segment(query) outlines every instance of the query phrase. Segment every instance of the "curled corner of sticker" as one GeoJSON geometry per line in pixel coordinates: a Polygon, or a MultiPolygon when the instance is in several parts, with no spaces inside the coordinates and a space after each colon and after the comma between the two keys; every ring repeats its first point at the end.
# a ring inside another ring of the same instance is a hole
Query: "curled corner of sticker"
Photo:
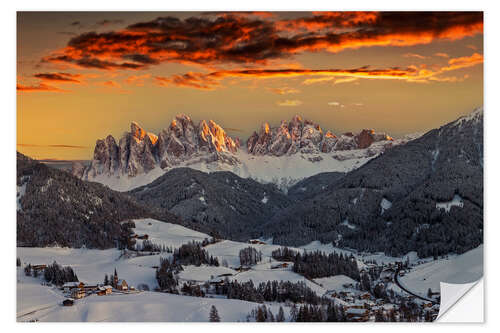
{"type": "Polygon", "coordinates": [[[456,284],[450,283],[440,282],[440,309],[436,321],[440,321],[445,313],[449,310],[477,284],[481,280],[478,280],[473,282],[461,284],[456,284]]]}

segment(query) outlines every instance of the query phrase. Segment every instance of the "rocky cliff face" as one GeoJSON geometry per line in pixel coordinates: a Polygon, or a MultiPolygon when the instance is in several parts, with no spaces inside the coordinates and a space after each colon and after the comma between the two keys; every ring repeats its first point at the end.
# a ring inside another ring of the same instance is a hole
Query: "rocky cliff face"
{"type": "Polygon", "coordinates": [[[197,157],[204,159],[208,162],[224,159],[225,163],[236,163],[236,159],[226,158],[223,153],[235,153],[239,147],[239,140],[230,138],[221,127],[211,120],[207,123],[204,119],[196,126],[188,116],[178,115],[172,121],[170,126],[161,131],[158,136],[146,131],[135,122],[131,123],[130,132],[126,132],[118,142],[110,135],[103,140],[97,140],[92,161],[89,167],[85,169],[80,165],[74,165],[73,170],[73,175],[86,179],[91,179],[100,175],[109,176],[124,176],[133,177],[139,174],[147,173],[158,166],[164,169],[175,166],[187,160],[197,157]]]}
{"type": "Polygon", "coordinates": [[[299,116],[295,116],[290,122],[282,121],[279,127],[270,128],[269,123],[264,123],[258,133],[254,132],[247,141],[247,148],[248,152],[254,155],[272,155],[276,156],[289,155],[299,152],[306,153],[329,153],[333,151],[338,151],[360,149],[364,149],[370,147],[374,142],[387,141],[389,145],[394,139],[383,133],[377,133],[373,130],[364,129],[359,134],[347,133],[338,136],[329,131],[324,133],[320,126],[308,120],[304,120],[299,116]]]}

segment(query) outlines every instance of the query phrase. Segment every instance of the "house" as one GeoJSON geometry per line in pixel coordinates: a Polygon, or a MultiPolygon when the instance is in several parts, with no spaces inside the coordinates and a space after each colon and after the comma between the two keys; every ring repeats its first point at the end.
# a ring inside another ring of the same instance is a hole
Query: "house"
{"type": "Polygon", "coordinates": [[[369,316],[369,312],[367,309],[349,308],[346,312],[346,317],[347,317],[349,321],[367,321],[369,316]]]}
{"type": "Polygon", "coordinates": [[[47,265],[43,264],[39,264],[41,265],[32,265],[32,269],[38,273],[39,273],[47,268],[47,265]]]}
{"type": "Polygon", "coordinates": [[[123,291],[129,290],[128,289],[128,285],[126,281],[122,279],[119,279],[116,284],[116,289],[123,291]]]}
{"type": "Polygon", "coordinates": [[[97,293],[97,295],[101,296],[108,295],[112,293],[112,287],[108,285],[104,286],[102,286],[98,288],[97,293]]]}
{"type": "Polygon", "coordinates": [[[86,291],[95,291],[99,288],[96,284],[94,285],[87,284],[89,285],[84,284],[83,289],[86,291]]]}
{"type": "Polygon", "coordinates": [[[257,239],[251,239],[250,241],[249,239],[249,244],[259,244],[263,245],[267,244],[257,239]]]}
{"type": "Polygon", "coordinates": [[[287,268],[289,264],[287,263],[278,263],[280,264],[272,265],[271,268],[272,269],[287,268]]]}
{"type": "Polygon", "coordinates": [[[85,285],[83,282],[66,282],[62,287],[62,288],[64,291],[65,292],[69,292],[76,288],[81,289],[83,290],[85,285]]]}
{"type": "Polygon", "coordinates": [[[217,277],[212,279],[208,282],[212,285],[216,285],[221,286],[225,284],[225,278],[223,277],[217,277]]]}
{"type": "Polygon", "coordinates": [[[72,306],[74,304],[74,300],[72,298],[68,298],[64,300],[62,304],[64,305],[62,306],[72,306]]]}
{"type": "Polygon", "coordinates": [[[360,295],[359,298],[361,299],[368,300],[366,299],[371,299],[371,294],[369,293],[364,293],[360,295]]]}
{"type": "Polygon", "coordinates": [[[85,297],[86,295],[85,291],[78,288],[76,288],[72,290],[71,293],[72,298],[77,299],[79,299],[85,297]]]}

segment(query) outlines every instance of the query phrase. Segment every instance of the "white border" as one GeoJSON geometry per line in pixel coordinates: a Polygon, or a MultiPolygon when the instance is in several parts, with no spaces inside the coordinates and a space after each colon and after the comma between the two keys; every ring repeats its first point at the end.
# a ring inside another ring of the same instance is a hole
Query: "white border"
{"type": "MultiPolygon", "coordinates": [[[[216,330],[222,332],[232,332],[236,329],[240,332],[269,331],[282,330],[300,332],[306,329],[305,324],[279,325],[265,325],[247,324],[243,325],[229,324],[214,326],[195,324],[114,324],[110,325],[88,324],[45,324],[37,325],[15,323],[15,270],[13,265],[15,254],[15,210],[14,191],[16,124],[16,97],[14,86],[16,79],[16,36],[16,10],[133,10],[137,11],[202,10],[383,10],[485,10],[485,18],[485,148],[485,272],[487,286],[488,292],[486,311],[486,325],[427,325],[411,324],[381,325],[366,325],[354,324],[354,327],[386,332],[420,330],[431,331],[449,328],[457,332],[475,330],[482,328],[492,328],[496,316],[496,297],[499,283],[493,277],[498,271],[498,262],[494,261],[498,252],[499,218],[495,206],[495,190],[500,188],[499,177],[500,166],[498,162],[498,139],[500,135],[499,106],[497,101],[499,72],[498,67],[500,56],[498,49],[499,16],[496,1],[451,1],[421,0],[417,2],[392,1],[345,1],[341,2],[312,0],[304,1],[289,0],[281,2],[254,0],[250,2],[239,2],[226,0],[166,2],[145,0],[137,1],[124,0],[115,2],[106,2],[94,0],[87,0],[83,2],[70,2],[66,0],[47,0],[43,1],[25,0],[21,2],[4,2],[0,15],[3,29],[2,76],[2,134],[0,173],[2,177],[1,206],[3,228],[2,261],[5,273],[1,274],[2,302],[0,313],[4,329],[17,332],[31,330],[56,332],[69,330],[79,332],[89,329],[100,331],[134,332],[140,329],[163,330],[216,330]]],[[[331,325],[314,324],[314,331],[348,330],[347,324],[331,325]]]]}

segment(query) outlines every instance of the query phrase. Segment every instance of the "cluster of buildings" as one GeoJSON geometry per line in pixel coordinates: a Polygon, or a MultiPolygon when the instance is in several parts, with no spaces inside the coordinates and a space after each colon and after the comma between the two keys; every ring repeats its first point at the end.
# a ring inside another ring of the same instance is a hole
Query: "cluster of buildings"
{"type": "Polygon", "coordinates": [[[122,292],[136,289],[132,286],[129,286],[125,280],[118,279],[116,275],[112,282],[113,286],[109,285],[95,284],[87,284],[83,282],[68,282],[64,284],[61,288],[68,298],[63,301],[63,306],[73,306],[75,299],[80,299],[93,294],[100,296],[110,295],[114,291],[118,291],[122,292]]]}

